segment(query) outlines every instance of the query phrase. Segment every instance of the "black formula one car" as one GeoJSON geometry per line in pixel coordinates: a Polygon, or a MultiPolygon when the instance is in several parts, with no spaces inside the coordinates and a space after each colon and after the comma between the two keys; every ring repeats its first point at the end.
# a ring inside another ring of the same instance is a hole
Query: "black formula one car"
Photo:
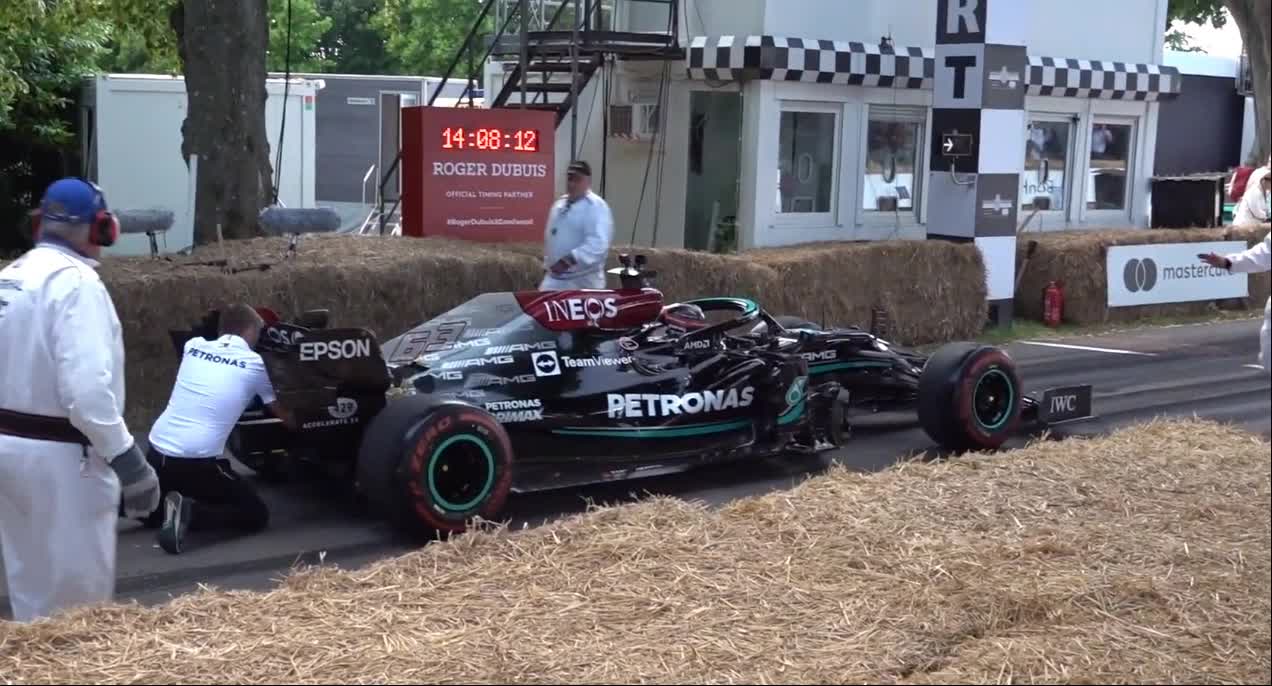
{"type": "MultiPolygon", "coordinates": [[[[480,295],[381,344],[366,328],[328,328],[326,311],[307,312],[291,324],[262,309],[268,322],[258,345],[281,403],[295,414],[300,428],[292,433],[260,406],[247,411],[232,435],[230,449],[246,465],[268,476],[320,465],[348,477],[374,510],[405,530],[434,534],[461,531],[473,517],[498,520],[508,495],[672,473],[719,461],[819,453],[845,444],[854,410],[914,410],[927,433],[942,447],[956,451],[997,448],[1026,424],[1043,426],[1091,416],[1090,386],[1047,390],[1039,401],[1025,395],[1013,360],[999,348],[969,343],[948,344],[930,357],[897,348],[857,327],[823,329],[792,317],[773,317],[750,298],[714,297],[667,305],[639,255],[636,266],[624,255],[623,266],[610,271],[624,282],[620,290],[503,292],[480,295]]],[[[178,351],[190,336],[215,336],[216,312],[191,330],[170,332],[178,351]]]]}

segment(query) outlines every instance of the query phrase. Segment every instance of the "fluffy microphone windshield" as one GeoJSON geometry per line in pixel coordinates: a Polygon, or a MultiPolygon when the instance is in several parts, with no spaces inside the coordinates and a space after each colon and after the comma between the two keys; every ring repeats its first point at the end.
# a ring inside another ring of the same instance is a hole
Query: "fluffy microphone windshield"
{"type": "Polygon", "coordinates": [[[174,221],[174,214],[171,210],[151,209],[116,210],[115,215],[118,220],[121,234],[163,233],[170,229],[174,221]]]}
{"type": "Polygon", "coordinates": [[[269,207],[262,212],[259,218],[260,227],[268,234],[278,236],[309,233],[325,233],[337,231],[341,225],[341,216],[333,209],[328,207],[312,208],[293,208],[269,207]]]}

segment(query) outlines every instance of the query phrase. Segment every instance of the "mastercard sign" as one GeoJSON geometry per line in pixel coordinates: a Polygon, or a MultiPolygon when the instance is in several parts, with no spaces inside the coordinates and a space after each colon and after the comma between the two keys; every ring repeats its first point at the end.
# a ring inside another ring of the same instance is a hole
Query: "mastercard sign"
{"type": "Polygon", "coordinates": [[[484,242],[541,242],[546,218],[555,194],[555,113],[535,110],[431,107],[408,107],[402,110],[402,233],[411,236],[440,236],[484,242]]]}

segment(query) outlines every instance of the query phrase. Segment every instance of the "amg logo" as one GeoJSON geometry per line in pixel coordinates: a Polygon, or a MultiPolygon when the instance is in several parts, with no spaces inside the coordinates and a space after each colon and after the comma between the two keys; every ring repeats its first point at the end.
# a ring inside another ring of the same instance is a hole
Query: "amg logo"
{"type": "Polygon", "coordinates": [[[311,341],[300,343],[299,358],[302,361],[316,361],[323,358],[332,360],[353,359],[371,356],[371,341],[366,339],[360,340],[329,341],[311,341]]]}
{"type": "Polygon", "coordinates": [[[425,374],[425,376],[448,381],[457,381],[462,380],[463,376],[462,372],[455,371],[431,370],[425,374]]]}
{"type": "Polygon", "coordinates": [[[456,349],[460,349],[474,347],[489,346],[491,342],[489,338],[484,337],[468,340],[455,341],[450,347],[456,349]]]}
{"type": "Polygon", "coordinates": [[[1051,406],[1050,410],[1052,414],[1069,413],[1076,412],[1078,405],[1078,396],[1075,394],[1059,395],[1051,397],[1051,406]]]}
{"type": "Polygon", "coordinates": [[[595,321],[603,317],[610,318],[616,317],[618,313],[616,298],[569,298],[558,300],[550,300],[545,303],[548,322],[575,321],[595,321]]]}
{"type": "Polygon", "coordinates": [[[696,392],[680,395],[640,394],[607,394],[608,414],[610,419],[649,417],[663,417],[686,414],[695,414],[716,412],[724,410],[749,407],[754,400],[754,388],[749,386],[741,389],[736,389],[696,392]]]}
{"type": "Polygon", "coordinates": [[[553,341],[542,341],[541,342],[505,345],[488,347],[484,353],[488,355],[515,353],[548,350],[555,350],[557,346],[553,341]]]}
{"type": "Polygon", "coordinates": [[[479,357],[445,362],[442,366],[443,369],[452,369],[493,365],[511,364],[514,360],[513,356],[505,355],[497,355],[489,357],[479,357]]]}
{"type": "Polygon", "coordinates": [[[816,352],[801,353],[801,357],[806,360],[812,362],[834,360],[838,358],[838,353],[832,350],[816,352]]]}
{"type": "Polygon", "coordinates": [[[687,350],[710,350],[713,346],[713,341],[706,339],[694,340],[685,341],[682,346],[682,349],[687,350]]]}
{"type": "MultiPolygon", "coordinates": [[[[526,374],[509,377],[501,377],[489,374],[479,373],[470,377],[466,386],[473,388],[482,388],[492,386],[503,386],[513,384],[531,383],[535,380],[534,374],[526,374]]],[[[460,372],[449,372],[458,375],[460,372]]]]}

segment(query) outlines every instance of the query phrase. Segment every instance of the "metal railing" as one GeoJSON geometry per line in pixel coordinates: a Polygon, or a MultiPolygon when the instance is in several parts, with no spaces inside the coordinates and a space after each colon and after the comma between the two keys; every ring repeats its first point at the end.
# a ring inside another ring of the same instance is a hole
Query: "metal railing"
{"type": "MultiPolygon", "coordinates": [[[[617,3],[608,4],[602,0],[560,0],[550,19],[543,21],[543,0],[485,0],[477,17],[426,104],[431,107],[456,72],[466,56],[469,60],[465,87],[457,101],[468,97],[471,103],[475,84],[514,20],[518,20],[519,53],[518,77],[521,94],[520,105],[539,104],[539,97],[548,98],[547,90],[536,92],[533,101],[528,100],[526,85],[529,79],[530,49],[529,35],[531,31],[532,3],[537,3],[538,15],[536,30],[561,32],[557,25],[565,13],[566,6],[572,8],[571,14],[576,18],[568,29],[573,47],[570,52],[572,87],[569,102],[576,107],[580,43],[589,43],[588,35],[600,27],[607,7],[614,16],[617,3]],[[480,29],[488,19],[493,19],[497,27],[488,40],[479,41],[480,29]],[[500,10],[508,10],[501,22],[498,16],[502,11],[492,12],[498,3],[500,10]],[[485,46],[480,59],[472,59],[484,41],[485,46]],[[508,8],[515,3],[515,9],[508,8]]],[[[377,190],[379,213],[379,233],[383,235],[390,216],[398,211],[401,201],[400,192],[395,198],[391,208],[385,212],[385,188],[394,180],[401,163],[402,153],[400,148],[390,166],[383,174],[377,190]]],[[[669,5],[669,25],[672,43],[678,43],[679,26],[677,9],[679,0],[628,0],[669,5]]]]}

